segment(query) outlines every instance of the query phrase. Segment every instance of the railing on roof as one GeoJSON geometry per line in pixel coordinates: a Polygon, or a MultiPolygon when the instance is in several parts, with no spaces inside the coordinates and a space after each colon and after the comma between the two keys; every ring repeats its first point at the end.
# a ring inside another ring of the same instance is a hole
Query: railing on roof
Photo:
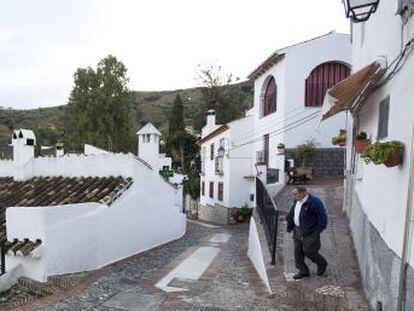
{"type": "Polygon", "coordinates": [[[260,218],[260,221],[264,228],[265,233],[267,241],[271,256],[271,264],[274,265],[275,263],[277,242],[278,228],[278,224],[279,212],[274,201],[270,196],[267,190],[262,182],[259,178],[256,178],[256,209],[260,218]]]}

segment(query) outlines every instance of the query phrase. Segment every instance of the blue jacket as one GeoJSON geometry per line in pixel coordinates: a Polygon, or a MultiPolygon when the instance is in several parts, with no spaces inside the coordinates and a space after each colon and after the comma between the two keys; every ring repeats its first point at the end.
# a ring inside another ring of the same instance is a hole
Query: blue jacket
{"type": "MultiPolygon", "coordinates": [[[[300,223],[300,231],[303,237],[311,234],[316,231],[321,232],[326,229],[328,223],[328,219],[326,210],[321,200],[318,198],[309,194],[308,199],[303,203],[299,217],[300,223]]],[[[295,210],[296,200],[291,208],[289,213],[286,217],[287,225],[287,231],[291,232],[295,226],[294,219],[294,212],[295,210]]]]}

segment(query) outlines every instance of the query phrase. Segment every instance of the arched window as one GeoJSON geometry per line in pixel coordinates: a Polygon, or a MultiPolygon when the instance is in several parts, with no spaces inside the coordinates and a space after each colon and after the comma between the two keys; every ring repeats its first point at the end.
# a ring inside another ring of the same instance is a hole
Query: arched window
{"type": "Polygon", "coordinates": [[[338,83],[350,75],[350,69],[345,65],[341,63],[337,62],[327,62],[320,65],[313,69],[310,74],[305,83],[305,107],[317,107],[322,106],[326,91],[331,87],[338,83]]]}
{"type": "Polygon", "coordinates": [[[270,77],[266,85],[266,88],[262,98],[262,115],[265,116],[270,114],[276,111],[277,109],[277,86],[274,77],[270,77]]]}

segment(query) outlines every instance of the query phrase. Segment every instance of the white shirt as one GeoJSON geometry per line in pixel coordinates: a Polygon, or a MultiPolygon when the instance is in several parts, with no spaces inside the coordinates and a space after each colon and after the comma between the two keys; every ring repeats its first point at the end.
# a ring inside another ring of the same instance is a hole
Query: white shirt
{"type": "Polygon", "coordinates": [[[303,203],[305,203],[308,199],[309,195],[308,194],[300,201],[296,201],[296,203],[294,213],[294,222],[295,226],[299,227],[300,225],[300,220],[299,218],[301,210],[303,203]]]}

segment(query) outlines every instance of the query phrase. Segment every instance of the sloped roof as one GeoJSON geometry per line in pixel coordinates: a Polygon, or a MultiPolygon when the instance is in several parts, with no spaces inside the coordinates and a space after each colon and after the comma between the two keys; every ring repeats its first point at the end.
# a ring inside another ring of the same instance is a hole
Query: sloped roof
{"type": "Polygon", "coordinates": [[[23,181],[15,181],[12,177],[0,178],[0,241],[6,240],[5,212],[7,207],[18,206],[25,206],[29,207],[36,206],[51,206],[92,202],[98,202],[110,205],[132,184],[132,178],[126,178],[120,176],[116,177],[37,177],[23,181]]]}
{"type": "Polygon", "coordinates": [[[137,132],[137,135],[150,134],[157,134],[161,136],[161,134],[155,126],[150,122],[149,122],[137,132]]]}
{"type": "Polygon", "coordinates": [[[269,69],[274,65],[284,58],[285,54],[288,49],[293,47],[311,42],[328,36],[335,35],[346,35],[348,34],[344,34],[338,33],[334,31],[329,31],[331,32],[315,37],[311,38],[307,40],[303,41],[287,46],[278,49],[273,53],[255,69],[249,74],[247,78],[250,80],[255,80],[258,78],[269,69]]]}

